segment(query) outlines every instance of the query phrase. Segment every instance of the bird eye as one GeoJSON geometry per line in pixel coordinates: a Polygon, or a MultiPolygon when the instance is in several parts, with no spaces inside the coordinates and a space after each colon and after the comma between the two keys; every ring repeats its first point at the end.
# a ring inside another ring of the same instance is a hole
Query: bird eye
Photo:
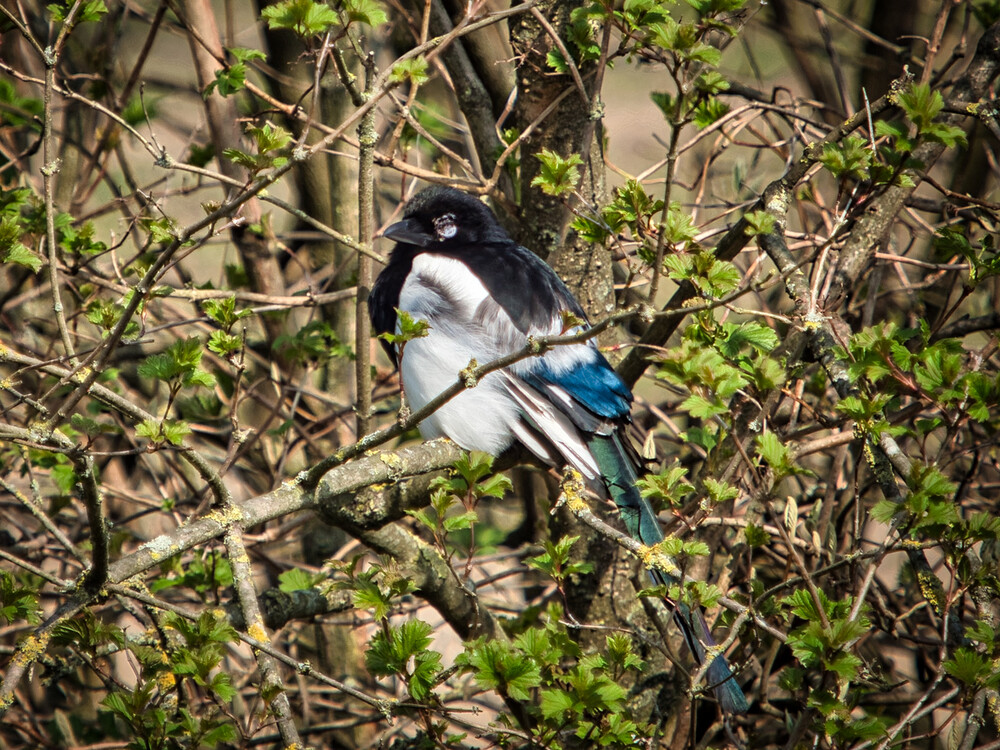
{"type": "Polygon", "coordinates": [[[437,238],[442,241],[454,237],[457,233],[457,227],[454,214],[448,213],[439,217],[434,220],[434,227],[437,238]]]}

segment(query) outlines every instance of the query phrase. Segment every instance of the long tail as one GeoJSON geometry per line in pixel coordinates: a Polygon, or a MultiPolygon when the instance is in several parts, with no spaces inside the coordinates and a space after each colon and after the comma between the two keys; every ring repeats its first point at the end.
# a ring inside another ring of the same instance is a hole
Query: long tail
{"type": "MultiPolygon", "coordinates": [[[[628,534],[649,547],[664,540],[662,529],[648,501],[642,497],[636,485],[637,471],[617,432],[610,435],[591,434],[587,442],[622,518],[628,534]]],[[[742,714],[748,710],[748,704],[724,656],[718,655],[707,669],[707,679],[713,686],[718,703],[727,714],[742,714]]],[[[690,649],[700,664],[705,662],[706,649],[716,645],[701,610],[692,610],[683,603],[672,603],[675,618],[690,649]]],[[[650,570],[654,584],[670,584],[678,582],[659,570],[650,570]]]]}

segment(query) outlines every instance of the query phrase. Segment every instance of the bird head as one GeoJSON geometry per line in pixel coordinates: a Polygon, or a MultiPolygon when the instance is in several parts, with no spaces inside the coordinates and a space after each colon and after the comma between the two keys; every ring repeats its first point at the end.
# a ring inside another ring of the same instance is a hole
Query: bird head
{"type": "Polygon", "coordinates": [[[403,219],[389,226],[382,235],[398,243],[411,245],[428,250],[477,245],[486,242],[510,242],[509,238],[498,222],[492,211],[478,198],[454,189],[445,187],[431,187],[420,192],[403,207],[403,219]]]}

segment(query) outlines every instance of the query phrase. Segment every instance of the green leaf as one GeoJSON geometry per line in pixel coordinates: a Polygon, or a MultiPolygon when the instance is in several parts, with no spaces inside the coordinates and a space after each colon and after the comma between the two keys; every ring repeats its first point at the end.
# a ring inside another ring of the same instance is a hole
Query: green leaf
{"type": "Polygon", "coordinates": [[[560,74],[565,74],[569,72],[570,68],[562,54],[558,48],[551,48],[546,55],[546,62],[549,68],[560,74]]]}
{"type": "Polygon", "coordinates": [[[161,424],[161,434],[166,441],[174,445],[181,445],[192,430],[188,424],[182,421],[164,420],[161,424]]]}
{"type": "Polygon", "coordinates": [[[673,245],[678,245],[693,241],[697,235],[697,230],[691,214],[683,210],[678,202],[671,202],[660,228],[665,240],[673,245]]]}
{"type": "Polygon", "coordinates": [[[766,353],[775,349],[780,342],[777,333],[767,325],[749,321],[738,325],[728,323],[724,325],[722,329],[724,336],[719,346],[720,352],[727,358],[734,359],[748,347],[760,353],[766,353]]]}
{"type": "Polygon", "coordinates": [[[428,697],[441,668],[441,654],[427,649],[433,630],[430,625],[420,620],[409,620],[398,626],[388,626],[377,632],[371,641],[365,657],[369,671],[378,676],[399,675],[406,683],[414,699],[423,700],[428,697]]]}
{"type": "Polygon", "coordinates": [[[96,437],[103,434],[121,434],[122,430],[119,426],[105,421],[98,422],[98,421],[80,413],[75,413],[70,416],[70,426],[64,426],[62,429],[67,435],[75,437],[75,432],[83,433],[89,437],[96,437]]]}
{"type": "Polygon", "coordinates": [[[769,535],[762,526],[758,526],[751,523],[744,527],[744,534],[747,544],[751,547],[763,547],[769,545],[771,540],[769,535]]]}
{"type": "Polygon", "coordinates": [[[873,159],[873,154],[868,140],[855,136],[847,136],[842,142],[825,144],[819,160],[836,178],[866,179],[873,159]]]}
{"type": "MultiPolygon", "coordinates": [[[[966,636],[970,639],[978,642],[991,649],[995,648],[998,643],[997,632],[989,623],[983,620],[978,620],[966,630],[966,636]]],[[[1000,519],[994,518],[989,519],[990,522],[997,523],[1000,519]]],[[[981,514],[985,517],[989,514],[981,514]]]]}
{"type": "MultiPolygon", "coordinates": [[[[0,217],[14,219],[20,219],[24,208],[28,207],[33,193],[30,188],[13,188],[5,189],[0,186],[0,217]]],[[[0,79],[0,100],[9,104],[13,103],[14,90],[9,81],[0,79]]]]}
{"type": "Polygon", "coordinates": [[[983,29],[987,29],[1000,19],[1000,3],[995,0],[983,0],[980,2],[973,3],[972,8],[973,13],[983,29]]]}
{"type": "MultiPolygon", "coordinates": [[[[77,6],[75,15],[73,19],[74,24],[98,21],[108,10],[103,0],[86,0],[77,6]]],[[[69,16],[69,11],[77,4],[69,0],[61,0],[61,2],[48,4],[47,8],[52,15],[53,20],[63,24],[69,16]]]]}
{"type": "Polygon", "coordinates": [[[572,192],[580,180],[580,166],[583,162],[580,156],[574,153],[565,158],[559,154],[548,149],[544,149],[534,155],[541,163],[540,173],[531,180],[532,187],[540,187],[543,192],[552,196],[559,196],[572,192]]]}
{"type": "Polygon", "coordinates": [[[627,226],[637,238],[649,233],[653,220],[658,220],[664,204],[662,200],[654,200],[647,195],[642,185],[637,180],[631,179],[622,186],[616,188],[613,200],[603,211],[603,217],[612,231],[617,233],[627,226]]]}
{"type": "Polygon", "coordinates": [[[475,511],[468,511],[464,513],[456,516],[449,516],[443,519],[442,526],[445,531],[450,533],[455,531],[469,529],[478,521],[478,517],[475,511]]]}
{"type": "Polygon", "coordinates": [[[639,31],[650,25],[663,22],[669,19],[668,3],[660,0],[625,0],[621,8],[620,16],[633,31],[639,31]]]}
{"type": "Polygon", "coordinates": [[[462,454],[460,458],[454,462],[454,469],[464,481],[463,489],[473,486],[482,478],[489,475],[492,470],[494,457],[482,451],[470,451],[462,454]]]}
{"type": "Polygon", "coordinates": [[[409,82],[414,85],[419,85],[425,83],[429,78],[428,70],[430,66],[424,57],[420,56],[396,63],[393,67],[390,73],[390,80],[397,83],[409,82]]]}
{"type": "Polygon", "coordinates": [[[9,245],[3,257],[3,262],[8,263],[14,263],[25,266],[29,268],[36,273],[42,268],[43,262],[41,258],[21,243],[18,242],[13,244],[9,245]]]}
{"type": "Polygon", "coordinates": [[[174,445],[180,445],[191,432],[191,428],[184,421],[165,420],[158,422],[147,420],[136,426],[136,433],[140,436],[145,437],[155,443],[169,442],[174,445]]]}
{"type": "Polygon", "coordinates": [[[906,139],[908,135],[907,127],[903,122],[899,121],[877,120],[875,124],[875,136],[881,138],[888,138],[896,140],[901,139],[906,139]]]}
{"type": "Polygon", "coordinates": [[[110,693],[101,701],[101,705],[120,717],[128,723],[132,722],[138,713],[143,712],[151,697],[155,683],[148,682],[137,686],[134,692],[116,691],[110,693]]]}
{"type": "Polygon", "coordinates": [[[527,565],[550,575],[560,585],[572,575],[590,573],[593,569],[593,565],[588,562],[572,562],[571,557],[571,547],[579,540],[578,536],[562,537],[558,542],[554,543],[550,540],[544,540],[545,553],[526,560],[527,565]]]}
{"type": "Polygon", "coordinates": [[[585,8],[576,8],[571,13],[570,18],[571,22],[566,32],[567,39],[570,44],[570,49],[576,53],[574,56],[579,66],[600,59],[602,54],[600,42],[597,35],[597,26],[591,20],[585,8]]]}
{"type": "MultiPolygon", "coordinates": [[[[10,80],[3,78],[0,82],[0,100],[5,106],[0,108],[0,125],[10,125],[16,128],[21,128],[28,132],[40,133],[42,116],[44,108],[43,102],[38,98],[21,96],[10,80]]],[[[28,188],[15,188],[8,190],[0,189],[0,212],[4,215],[16,215],[20,213],[19,207],[13,210],[7,202],[12,195],[20,195],[26,199],[33,192],[28,188]]]]}
{"type": "Polygon", "coordinates": [[[142,377],[161,380],[175,385],[212,387],[215,383],[215,377],[199,368],[203,352],[200,340],[194,336],[186,339],[176,341],[164,352],[148,356],[138,367],[137,372],[142,377]]]}
{"type": "Polygon", "coordinates": [[[713,67],[718,65],[721,61],[721,51],[715,47],[704,43],[695,44],[683,54],[684,59],[694,62],[699,62],[713,67]]]}
{"type": "Polygon", "coordinates": [[[298,591],[311,589],[320,581],[325,577],[321,574],[312,574],[306,571],[296,568],[281,572],[278,577],[280,590],[287,593],[298,591]]]}
{"type": "Polygon", "coordinates": [[[914,462],[910,475],[907,479],[907,483],[914,492],[924,495],[940,497],[952,497],[956,490],[956,485],[941,473],[935,466],[914,462]]]}
{"type": "Polygon", "coordinates": [[[175,558],[161,566],[162,575],[151,584],[154,591],[180,586],[191,589],[204,598],[232,585],[233,575],[231,566],[225,555],[217,550],[206,550],[182,564],[175,558]]]}
{"type": "Polygon", "coordinates": [[[210,334],[207,346],[209,350],[223,357],[227,357],[241,350],[243,346],[243,342],[242,338],[222,331],[215,331],[210,334]]]}
{"type": "Polygon", "coordinates": [[[610,237],[611,233],[610,228],[599,220],[586,216],[577,215],[571,223],[571,227],[586,243],[598,245],[602,244],[610,237]]]}
{"type": "Polygon", "coordinates": [[[224,98],[245,88],[246,81],[247,63],[253,60],[266,60],[266,55],[261,50],[242,48],[229,48],[229,53],[237,60],[227,68],[221,69],[215,72],[215,80],[208,84],[203,94],[206,99],[215,88],[224,98]]]}
{"type": "Polygon", "coordinates": [[[556,719],[560,721],[565,721],[571,718],[572,714],[581,712],[583,707],[579,706],[574,696],[567,691],[556,689],[545,689],[540,692],[540,707],[543,717],[547,719],[556,719]]]}
{"type": "Polygon", "coordinates": [[[455,664],[473,672],[477,683],[486,690],[494,690],[502,696],[524,701],[530,698],[529,690],[538,687],[541,682],[541,673],[538,666],[525,655],[516,651],[512,645],[505,641],[480,639],[466,645],[466,651],[455,659],[455,664]]]}
{"type": "Polygon", "coordinates": [[[384,620],[391,610],[391,596],[380,587],[372,578],[360,577],[354,584],[353,604],[356,608],[371,610],[376,620],[384,620]]]}
{"type": "Polygon", "coordinates": [[[667,92],[650,92],[650,98],[653,102],[660,110],[667,122],[676,122],[676,118],[683,113],[678,111],[678,102],[682,101],[667,92]]]}
{"type": "Polygon", "coordinates": [[[856,678],[863,663],[859,657],[853,654],[845,652],[840,652],[825,661],[825,665],[826,669],[836,674],[842,681],[852,681],[856,678]]]}
{"type": "Polygon", "coordinates": [[[342,342],[331,325],[323,320],[312,320],[292,335],[281,335],[275,340],[272,349],[288,360],[301,364],[315,362],[320,363],[335,359],[353,359],[354,354],[350,347],[342,342]]]}
{"type": "Polygon", "coordinates": [[[843,602],[835,605],[822,590],[817,590],[815,599],[809,591],[801,588],[781,601],[781,603],[789,608],[791,614],[810,622],[819,622],[821,608],[828,618],[836,615],[839,611],[843,611],[843,602]]]}
{"type": "Polygon", "coordinates": [[[729,406],[717,398],[710,398],[697,394],[691,394],[680,404],[680,408],[690,413],[692,417],[706,419],[718,415],[724,414],[729,412],[729,406]]]}
{"type": "Polygon", "coordinates": [[[375,0],[342,0],[341,7],[346,15],[349,22],[358,22],[374,27],[386,23],[388,19],[386,12],[380,3],[375,0]]]}
{"type": "Polygon", "coordinates": [[[634,644],[631,637],[624,633],[614,633],[607,636],[605,653],[610,664],[621,670],[643,670],[644,664],[641,659],[634,651],[634,644]]]}
{"type": "MultiPolygon", "coordinates": [[[[124,310],[123,306],[117,303],[98,299],[88,305],[85,313],[88,320],[95,325],[102,329],[102,335],[106,336],[118,323],[124,310]]],[[[125,329],[125,338],[131,338],[137,335],[139,328],[138,323],[130,320],[125,329]]],[[[141,314],[141,305],[139,310],[141,314]]]]}
{"type": "Polygon", "coordinates": [[[396,308],[396,333],[387,332],[379,334],[379,338],[391,344],[405,344],[406,341],[427,336],[431,326],[424,320],[414,318],[407,312],[396,308]]]}
{"type": "Polygon", "coordinates": [[[761,356],[753,363],[751,374],[753,382],[759,392],[764,393],[778,387],[785,382],[787,373],[781,363],[771,357],[761,356]]]}
{"type": "Polygon", "coordinates": [[[10,624],[20,621],[33,625],[37,624],[40,620],[40,610],[38,604],[38,590],[19,585],[13,574],[0,569],[0,621],[10,624]]]}
{"type": "Polygon", "coordinates": [[[203,144],[194,143],[189,146],[188,155],[184,162],[197,167],[205,167],[211,160],[215,158],[215,148],[213,143],[203,144]]]}
{"type": "Polygon", "coordinates": [[[171,244],[177,237],[177,231],[173,221],[168,218],[164,217],[159,219],[144,219],[140,221],[140,225],[150,234],[150,238],[153,243],[160,244],[171,244]]]}
{"type": "MultiPolygon", "coordinates": [[[[226,619],[225,614],[221,611],[203,611],[195,622],[191,622],[179,614],[168,613],[164,615],[164,625],[175,630],[183,637],[186,644],[193,648],[202,648],[207,645],[214,644],[222,645],[239,642],[239,635],[226,619]]],[[[217,652],[219,654],[217,664],[222,658],[222,649],[217,652]]]]}
{"type": "Polygon", "coordinates": [[[1000,670],[987,658],[970,647],[961,647],[956,650],[953,658],[944,662],[942,666],[946,673],[963,683],[973,688],[988,687],[996,687],[1000,682],[1000,670]]]}
{"type": "Polygon", "coordinates": [[[335,11],[325,4],[314,0],[285,0],[269,6],[262,10],[261,15],[270,29],[288,29],[303,37],[315,36],[323,33],[332,26],[338,24],[340,20],[335,11]]]}
{"type": "MultiPolygon", "coordinates": [[[[200,738],[203,747],[218,747],[224,744],[234,744],[238,737],[238,733],[233,725],[228,723],[224,723],[205,731],[204,720],[201,728],[203,732],[200,738]]],[[[221,698],[224,700],[231,700],[226,698],[221,698]]]]}
{"type": "Polygon", "coordinates": [[[718,444],[718,435],[716,430],[695,425],[689,428],[680,435],[682,439],[709,451],[713,450],[718,444]]]}
{"type": "Polygon", "coordinates": [[[438,524],[436,520],[431,518],[430,514],[424,509],[409,509],[405,511],[407,515],[412,517],[428,529],[434,530],[438,530],[438,524]]]}
{"type": "Polygon", "coordinates": [[[704,484],[712,503],[717,504],[736,499],[739,495],[739,489],[736,487],[725,482],[721,482],[711,477],[705,477],[704,484]]]}
{"type": "Polygon", "coordinates": [[[291,141],[291,133],[285,129],[279,126],[275,126],[265,122],[261,127],[251,126],[247,128],[247,133],[255,141],[259,154],[265,154],[280,149],[285,148],[291,141]]]}
{"type": "Polygon", "coordinates": [[[787,460],[787,450],[778,438],[773,432],[766,432],[757,437],[758,451],[762,457],[772,465],[780,465],[787,460]]]}
{"type": "Polygon", "coordinates": [[[59,243],[67,252],[81,256],[95,256],[107,252],[107,246],[104,242],[94,239],[95,225],[91,222],[85,222],[81,227],[67,226],[62,230],[59,243]]]}
{"type": "Polygon", "coordinates": [[[288,159],[286,155],[276,153],[290,144],[292,135],[282,127],[264,123],[261,127],[249,126],[246,130],[249,137],[254,141],[258,154],[254,155],[238,149],[224,149],[223,155],[254,174],[266,169],[280,167],[287,163],[288,159]]]}
{"type": "Polygon", "coordinates": [[[72,493],[79,479],[72,465],[68,463],[61,463],[51,468],[51,477],[63,495],[68,495],[72,493]]]}
{"type": "Polygon", "coordinates": [[[694,84],[698,91],[708,96],[713,96],[730,89],[730,83],[722,74],[715,70],[706,70],[697,77],[694,84]]]}
{"type": "Polygon", "coordinates": [[[928,128],[944,106],[944,100],[938,90],[932,90],[928,84],[912,84],[909,89],[898,97],[899,106],[903,109],[909,119],[917,126],[918,132],[928,128]]]}
{"type": "Polygon", "coordinates": [[[207,681],[206,686],[217,695],[220,700],[227,703],[233,699],[238,692],[232,684],[232,679],[228,673],[220,672],[213,676],[207,681]]]}
{"type": "Polygon", "coordinates": [[[721,53],[718,49],[700,41],[701,33],[697,25],[690,23],[680,23],[669,17],[659,23],[651,24],[648,28],[651,33],[650,42],[676,54],[682,61],[703,63],[711,67],[716,67],[721,60],[721,53]]]}
{"type": "Polygon", "coordinates": [[[761,210],[747,212],[744,216],[748,224],[746,234],[751,237],[756,236],[770,234],[775,231],[775,217],[769,212],[761,210]]]}
{"type": "Polygon", "coordinates": [[[703,129],[716,122],[730,112],[730,106],[720,99],[713,97],[700,101],[695,107],[692,112],[692,120],[699,129],[703,129]]]}
{"type": "Polygon", "coordinates": [[[775,484],[785,477],[796,474],[808,473],[805,470],[795,465],[791,459],[787,448],[780,440],[775,433],[769,431],[761,434],[756,439],[758,454],[769,466],[773,472],[775,484]]]}
{"type": "Polygon", "coordinates": [[[720,14],[730,14],[744,7],[746,0],[685,0],[689,5],[696,10],[701,18],[706,18],[720,14]]]}
{"type": "Polygon", "coordinates": [[[718,260],[714,259],[706,275],[707,284],[703,286],[705,291],[717,298],[734,291],[739,285],[742,275],[737,267],[729,261],[718,260]]]}
{"type": "Polygon", "coordinates": [[[648,474],[638,479],[636,485],[640,490],[642,496],[668,507],[680,507],[685,499],[694,489],[693,485],[687,481],[688,469],[679,464],[675,464],[665,468],[657,474],[648,474]]]}

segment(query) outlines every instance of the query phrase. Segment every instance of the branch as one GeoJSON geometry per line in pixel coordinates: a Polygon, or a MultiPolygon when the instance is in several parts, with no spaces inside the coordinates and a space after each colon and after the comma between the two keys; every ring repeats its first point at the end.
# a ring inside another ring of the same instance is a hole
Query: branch
{"type": "MultiPolygon", "coordinates": [[[[370,322],[368,300],[373,280],[372,262],[365,254],[358,254],[357,296],[355,306],[355,345],[356,435],[365,435],[369,430],[372,406],[372,395],[370,322]]],[[[359,243],[363,246],[370,246],[376,231],[374,205],[374,152],[378,137],[375,125],[375,110],[370,110],[358,125],[359,153],[358,181],[359,243]]],[[[370,54],[365,60],[365,73],[366,87],[362,100],[371,96],[375,73],[374,55],[370,54]]]]}
{"type": "MultiPolygon", "coordinates": [[[[492,174],[496,164],[495,156],[504,146],[497,133],[495,118],[493,114],[491,97],[476,72],[460,39],[442,51],[441,57],[447,68],[459,106],[467,122],[480,162],[483,174],[492,174]]],[[[430,0],[430,32],[440,36],[446,36],[467,27],[471,19],[468,15],[454,26],[441,0],[430,0]]],[[[534,10],[534,2],[520,6],[527,11],[534,10]]]]}
{"type": "Polygon", "coordinates": [[[48,262],[48,273],[53,311],[65,355],[72,364],[76,364],[75,350],[68,329],[61,294],[61,287],[56,238],[54,194],[55,179],[61,167],[61,159],[54,157],[55,149],[52,116],[53,103],[52,96],[55,85],[55,70],[57,62],[56,52],[50,52],[45,55],[46,68],[43,101],[43,133],[42,138],[43,164],[42,168],[46,226],[46,242],[48,262]]]}
{"type": "MultiPolygon", "coordinates": [[[[890,184],[881,195],[870,201],[864,212],[858,217],[842,249],[827,297],[823,305],[825,309],[837,309],[854,288],[863,271],[867,268],[882,238],[908,198],[920,183],[920,175],[916,174],[911,187],[890,184]]],[[[975,54],[965,72],[956,82],[949,100],[970,106],[983,97],[1000,70],[1000,23],[996,23],[987,30],[980,39],[975,54]]],[[[928,172],[947,147],[942,143],[926,142],[917,147],[913,154],[913,159],[923,164],[923,172],[928,172]]],[[[946,114],[941,117],[942,122],[956,124],[965,120],[965,116],[957,114],[946,114]]]]}
{"type": "MultiPolygon", "coordinates": [[[[107,572],[107,584],[121,584],[175,556],[238,529],[253,526],[297,511],[316,509],[317,503],[346,494],[351,497],[364,487],[450,467],[461,455],[461,450],[448,441],[435,441],[421,445],[364,457],[332,470],[324,477],[314,493],[307,491],[302,485],[289,482],[275,490],[232,505],[225,511],[215,510],[168,533],[160,535],[110,565],[107,572]]],[[[411,555],[407,558],[415,567],[413,572],[426,591],[430,602],[440,604],[446,612],[472,612],[472,607],[456,608],[454,604],[458,592],[451,586],[429,577],[423,566],[429,562],[436,576],[442,573],[441,562],[435,559],[436,551],[413,538],[412,542],[399,536],[408,532],[382,529],[378,531],[364,531],[361,538],[385,549],[408,550],[411,555]]],[[[94,600],[97,595],[82,589],[20,645],[0,686],[0,717],[10,707],[14,690],[29,666],[44,653],[48,638],[59,623],[71,617],[94,600]]],[[[481,631],[495,634],[499,630],[483,609],[479,614],[481,631]]],[[[388,519],[397,511],[369,506],[365,512],[388,519]]],[[[260,631],[252,625],[263,622],[257,613],[249,618],[251,634],[259,639],[260,631]]],[[[456,629],[474,627],[474,620],[466,619],[464,626],[456,620],[456,629]]]]}
{"type": "MultiPolygon", "coordinates": [[[[270,645],[270,639],[263,622],[254,582],[254,574],[243,538],[243,526],[237,523],[228,529],[224,536],[227,554],[233,573],[233,584],[248,634],[263,645],[270,645]]],[[[294,722],[287,692],[284,689],[284,682],[277,668],[277,663],[273,656],[260,648],[255,648],[254,653],[261,676],[258,693],[276,718],[282,741],[286,747],[297,745],[301,740],[294,722]]]]}
{"type": "MultiPolygon", "coordinates": [[[[814,142],[805,148],[801,157],[784,176],[770,183],[750,211],[765,210],[775,215],[784,215],[790,205],[795,186],[803,179],[822,154],[824,145],[836,142],[855,130],[867,124],[868,114],[864,109],[847,120],[821,140],[814,142]]],[[[624,359],[617,369],[626,383],[633,387],[648,365],[642,346],[662,346],[675,331],[681,320],[664,318],[652,323],[640,340],[640,346],[632,350],[624,359]]],[[[717,244],[714,254],[719,260],[732,260],[741,252],[751,239],[747,232],[749,225],[744,215],[726,233],[717,244]]],[[[897,95],[912,78],[908,73],[891,84],[889,92],[871,104],[870,110],[873,116],[893,106],[897,95]]],[[[684,281],[666,304],[663,310],[680,309],[696,294],[696,290],[689,282],[684,281]]]]}

